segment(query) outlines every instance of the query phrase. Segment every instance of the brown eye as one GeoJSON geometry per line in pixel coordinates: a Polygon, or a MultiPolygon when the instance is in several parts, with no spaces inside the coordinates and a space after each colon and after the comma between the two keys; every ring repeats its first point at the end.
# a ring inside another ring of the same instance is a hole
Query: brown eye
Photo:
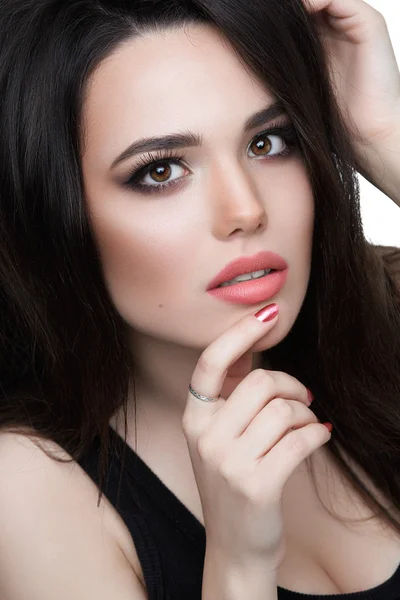
{"type": "Polygon", "coordinates": [[[165,183],[171,175],[171,169],[167,163],[159,163],[156,167],[148,171],[148,175],[157,183],[165,183]]]}
{"type": "Polygon", "coordinates": [[[251,151],[253,156],[261,159],[274,160],[288,156],[298,147],[298,142],[297,133],[291,124],[284,124],[260,133],[252,140],[248,147],[251,151]]]}
{"type": "Polygon", "coordinates": [[[255,155],[261,156],[270,152],[272,148],[272,143],[268,138],[273,136],[269,136],[265,134],[263,136],[259,137],[251,143],[250,148],[255,155]]]}

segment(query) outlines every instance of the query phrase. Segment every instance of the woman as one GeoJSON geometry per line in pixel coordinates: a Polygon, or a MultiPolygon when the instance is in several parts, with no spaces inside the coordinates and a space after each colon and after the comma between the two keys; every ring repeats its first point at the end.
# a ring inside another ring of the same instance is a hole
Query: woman
{"type": "Polygon", "coordinates": [[[175,598],[297,598],[299,593],[318,597],[358,592],[357,599],[400,599],[400,412],[400,343],[399,250],[368,245],[362,232],[356,169],[399,204],[400,78],[383,17],[361,0],[256,0],[167,0],[4,0],[0,16],[1,159],[0,164],[1,313],[0,496],[0,596],[4,600],[175,598]],[[251,271],[256,281],[238,283],[234,278],[251,271]]]}

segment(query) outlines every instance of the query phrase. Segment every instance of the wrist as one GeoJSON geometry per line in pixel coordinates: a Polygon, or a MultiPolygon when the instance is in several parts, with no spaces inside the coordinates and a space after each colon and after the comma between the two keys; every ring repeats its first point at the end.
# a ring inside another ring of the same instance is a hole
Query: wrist
{"type": "Polygon", "coordinates": [[[377,141],[361,145],[357,149],[357,154],[358,162],[357,169],[361,175],[376,187],[400,206],[400,122],[399,126],[393,127],[392,133],[384,138],[377,141]]]}
{"type": "Polygon", "coordinates": [[[210,600],[216,598],[220,600],[243,600],[247,598],[254,600],[277,600],[278,574],[278,569],[268,564],[265,560],[243,557],[239,560],[224,555],[214,549],[207,546],[204,565],[202,600],[210,600]]]}

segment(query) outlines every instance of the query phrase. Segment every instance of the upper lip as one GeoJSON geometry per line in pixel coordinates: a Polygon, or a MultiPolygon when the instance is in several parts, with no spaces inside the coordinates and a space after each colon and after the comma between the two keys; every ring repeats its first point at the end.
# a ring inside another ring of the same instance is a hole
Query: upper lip
{"type": "Polygon", "coordinates": [[[252,256],[243,256],[236,259],[227,264],[212,280],[208,285],[207,290],[214,289],[223,283],[231,280],[238,276],[243,274],[266,269],[283,270],[287,268],[288,266],[285,260],[278,254],[268,251],[262,251],[252,256]]]}

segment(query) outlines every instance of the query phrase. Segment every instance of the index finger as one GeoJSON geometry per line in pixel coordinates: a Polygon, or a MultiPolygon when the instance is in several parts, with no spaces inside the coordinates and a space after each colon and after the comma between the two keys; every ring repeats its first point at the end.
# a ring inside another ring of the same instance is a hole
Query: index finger
{"type": "MultiPolygon", "coordinates": [[[[218,398],[221,392],[228,369],[233,364],[261,338],[267,334],[276,324],[278,320],[279,306],[274,303],[263,308],[254,315],[247,315],[240,320],[222,334],[205,349],[199,358],[192,376],[191,385],[194,391],[206,398],[215,398],[214,407],[211,412],[214,413],[218,406],[218,398]]],[[[189,390],[185,415],[187,420],[188,408],[196,404],[201,405],[200,409],[205,410],[204,405],[210,402],[200,402],[189,390]]]]}

